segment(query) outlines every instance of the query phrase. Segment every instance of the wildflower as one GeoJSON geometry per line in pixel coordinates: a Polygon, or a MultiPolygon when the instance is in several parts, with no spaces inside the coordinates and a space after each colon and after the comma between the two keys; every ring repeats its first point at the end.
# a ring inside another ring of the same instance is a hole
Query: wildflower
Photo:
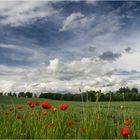
{"type": "Polygon", "coordinates": [[[128,127],[127,127],[123,128],[121,130],[121,134],[124,138],[128,138],[133,135],[132,134],[131,128],[130,130],[128,127]]]}
{"type": "Polygon", "coordinates": [[[37,100],[35,103],[36,106],[40,104],[39,103],[37,100]]]}
{"type": "Polygon", "coordinates": [[[122,105],[119,107],[122,109],[125,107],[122,105]]]}
{"type": "Polygon", "coordinates": [[[49,123],[48,126],[48,128],[53,128],[54,126],[54,124],[53,123],[49,123]]]}
{"type": "Polygon", "coordinates": [[[17,106],[18,109],[22,109],[22,106],[17,106]]]}
{"type": "Polygon", "coordinates": [[[47,128],[45,127],[47,126],[42,126],[43,129],[47,128]]]}
{"type": "Polygon", "coordinates": [[[9,108],[10,113],[11,112],[14,111],[14,108],[9,108]]]}
{"type": "Polygon", "coordinates": [[[125,119],[124,121],[124,125],[127,126],[128,126],[132,123],[130,119],[125,119]]]}
{"type": "Polygon", "coordinates": [[[25,120],[21,120],[22,123],[25,123],[27,121],[25,120]]]}
{"type": "Polygon", "coordinates": [[[21,119],[21,116],[17,115],[16,114],[16,119],[21,119]]]}
{"type": "Polygon", "coordinates": [[[7,113],[6,111],[5,115],[9,115],[8,111],[7,113]]]}
{"type": "Polygon", "coordinates": [[[53,107],[52,110],[53,113],[56,112],[57,109],[53,107]]]}
{"type": "Polygon", "coordinates": [[[47,115],[47,112],[43,112],[43,115],[47,115]]]}
{"type": "Polygon", "coordinates": [[[85,128],[80,128],[80,133],[84,133],[86,130],[85,128]]]}
{"type": "Polygon", "coordinates": [[[67,127],[72,127],[73,124],[71,120],[67,121],[67,127]]]}
{"type": "Polygon", "coordinates": [[[42,104],[42,108],[45,109],[50,109],[51,107],[50,103],[48,102],[43,102],[42,104]]]}
{"type": "Polygon", "coordinates": [[[27,103],[29,106],[32,105],[32,104],[33,103],[28,101],[27,103]]]}
{"type": "Polygon", "coordinates": [[[61,104],[60,106],[60,110],[65,110],[70,106],[67,104],[61,104]]]}
{"type": "Polygon", "coordinates": [[[30,107],[32,109],[36,106],[33,104],[31,104],[30,107]]]}
{"type": "Polygon", "coordinates": [[[37,118],[40,119],[40,113],[37,113],[37,118]]]}
{"type": "Polygon", "coordinates": [[[100,119],[99,113],[96,118],[97,120],[101,120],[100,119]]]}
{"type": "Polygon", "coordinates": [[[34,114],[32,114],[28,115],[32,118],[34,118],[34,114]]]}

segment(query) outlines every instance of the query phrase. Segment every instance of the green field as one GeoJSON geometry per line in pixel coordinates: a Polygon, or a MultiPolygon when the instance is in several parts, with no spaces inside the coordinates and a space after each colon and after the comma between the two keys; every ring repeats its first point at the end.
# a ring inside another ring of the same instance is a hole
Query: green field
{"type": "Polygon", "coordinates": [[[123,121],[128,118],[133,122],[128,126],[131,129],[133,134],[130,137],[130,139],[140,139],[140,102],[88,102],[72,102],[38,99],[30,99],[24,98],[8,97],[0,96],[0,139],[15,139],[13,138],[21,139],[40,139],[38,138],[45,139],[82,139],[121,139],[123,138],[120,132],[121,128],[125,127],[123,121]],[[57,108],[57,111],[53,113],[51,110],[46,110],[41,107],[41,105],[44,101],[48,101],[53,107],[57,108]],[[40,105],[32,109],[27,105],[27,101],[36,102],[34,101],[39,101],[40,105]],[[69,108],[63,111],[59,109],[60,103],[65,103],[69,104],[69,108]],[[22,106],[22,109],[17,109],[18,104],[22,106]],[[16,116],[17,115],[21,116],[21,119],[17,119],[16,116]],[[47,115],[43,115],[43,112],[47,112],[47,115]],[[52,127],[49,127],[50,124],[52,124],[52,127]],[[67,123],[70,122],[70,124],[67,123]]]}

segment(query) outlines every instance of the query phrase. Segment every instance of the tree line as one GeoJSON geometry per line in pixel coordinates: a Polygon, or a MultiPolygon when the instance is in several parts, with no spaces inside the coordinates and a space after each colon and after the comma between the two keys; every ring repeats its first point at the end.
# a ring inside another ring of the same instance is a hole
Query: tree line
{"type": "Polygon", "coordinates": [[[30,98],[34,97],[37,98],[37,94],[34,94],[30,92],[19,92],[18,94],[10,92],[6,93],[0,92],[1,97],[3,95],[4,96],[8,96],[21,97],[26,97],[30,98]]]}
{"type": "MultiPolygon", "coordinates": [[[[80,90],[80,94],[78,93],[73,94],[69,93],[61,94],[63,93],[41,93],[39,96],[39,98],[45,98],[54,100],[58,100],[73,101],[97,101],[95,100],[102,101],[140,101],[140,93],[139,93],[137,88],[133,88],[131,89],[127,87],[121,87],[115,92],[111,92],[104,93],[100,91],[92,91],[94,90],[82,92],[80,90]]],[[[9,93],[6,95],[11,96],[26,97],[30,98],[33,97],[33,94],[30,92],[25,92],[27,93],[21,92],[17,95],[14,93],[9,93]]],[[[34,94],[34,97],[38,97],[36,96],[38,95],[34,94]]],[[[0,95],[3,95],[1,92],[0,95]]]]}
{"type": "Polygon", "coordinates": [[[40,98],[44,98],[56,100],[60,100],[73,101],[96,101],[98,98],[98,101],[140,101],[140,93],[139,93],[137,88],[134,88],[130,89],[127,87],[121,87],[120,89],[115,92],[111,92],[111,91],[107,93],[103,93],[100,91],[95,91],[91,90],[91,91],[80,92],[80,94],[74,94],[68,93],[64,94],[58,93],[41,93],[39,97],[40,98]]]}

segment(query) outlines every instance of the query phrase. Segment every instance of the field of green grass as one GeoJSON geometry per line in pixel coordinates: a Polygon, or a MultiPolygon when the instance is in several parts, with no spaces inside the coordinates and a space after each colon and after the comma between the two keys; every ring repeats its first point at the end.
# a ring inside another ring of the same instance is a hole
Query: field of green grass
{"type": "Polygon", "coordinates": [[[127,136],[130,139],[140,139],[140,102],[88,102],[76,102],[60,101],[40,99],[35,98],[33,99],[21,98],[0,96],[0,138],[3,139],[62,139],[121,139],[125,138],[121,134],[121,129],[127,127],[132,130],[132,134],[127,136]],[[50,110],[43,109],[41,105],[45,101],[50,103],[52,107],[56,108],[56,112],[52,112],[51,108],[50,110]],[[35,107],[31,109],[27,104],[28,101],[33,102],[39,101],[40,105],[35,107]],[[60,104],[62,103],[70,104],[66,110],[60,110],[60,104]],[[131,123],[125,127],[124,120],[127,119],[131,120],[131,123]],[[16,108],[20,105],[22,108],[20,109],[16,108]],[[16,116],[20,116],[22,118],[16,118],[16,116]]]}

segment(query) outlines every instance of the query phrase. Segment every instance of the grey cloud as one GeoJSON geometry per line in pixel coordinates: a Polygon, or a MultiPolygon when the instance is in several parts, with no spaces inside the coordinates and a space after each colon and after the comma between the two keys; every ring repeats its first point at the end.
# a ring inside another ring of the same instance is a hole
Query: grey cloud
{"type": "Polygon", "coordinates": [[[121,53],[114,53],[110,51],[107,51],[105,52],[101,55],[99,57],[100,59],[110,61],[114,61],[122,55],[121,53]]]}
{"type": "Polygon", "coordinates": [[[133,49],[129,47],[128,47],[124,50],[127,52],[129,52],[133,49]]]}
{"type": "Polygon", "coordinates": [[[96,47],[90,46],[89,45],[88,49],[90,52],[94,52],[96,49],[96,47]]]}

